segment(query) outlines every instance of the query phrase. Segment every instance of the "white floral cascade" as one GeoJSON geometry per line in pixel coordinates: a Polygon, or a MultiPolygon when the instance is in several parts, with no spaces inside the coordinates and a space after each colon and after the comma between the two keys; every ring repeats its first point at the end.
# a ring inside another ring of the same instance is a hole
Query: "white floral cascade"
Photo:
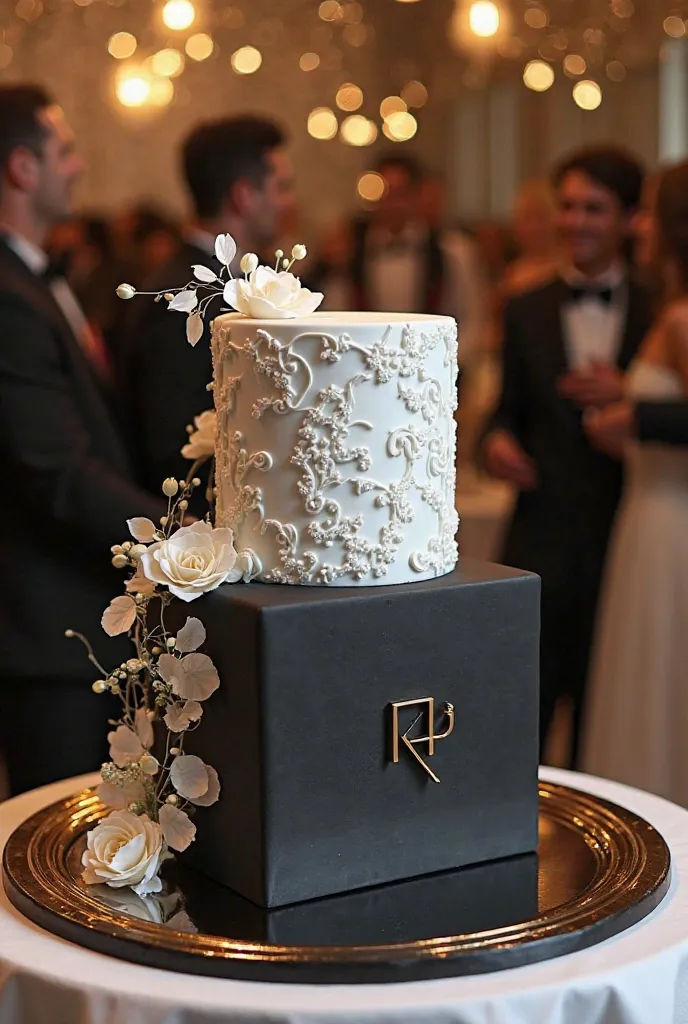
{"type": "Polygon", "coordinates": [[[187,313],[187,339],[191,345],[196,345],[203,333],[205,313],[212,300],[221,295],[228,306],[247,317],[259,319],[292,319],[309,316],[320,306],[324,297],[322,293],[315,293],[302,286],[299,278],[291,272],[294,263],[305,258],[308,252],[303,244],[297,244],[292,248],[291,259],[287,258],[282,250],[275,251],[276,263],[274,269],[259,265],[259,258],[253,253],[246,253],[240,260],[240,268],[245,278],[234,279],[230,266],[237,256],[237,245],[230,234],[221,234],[215,240],[215,257],[222,267],[218,273],[202,264],[193,266],[194,279],[181,288],[159,293],[141,293],[129,284],[121,284],[117,289],[117,295],[122,299],[130,299],[140,294],[155,294],[156,301],[167,300],[169,309],[187,313]]]}

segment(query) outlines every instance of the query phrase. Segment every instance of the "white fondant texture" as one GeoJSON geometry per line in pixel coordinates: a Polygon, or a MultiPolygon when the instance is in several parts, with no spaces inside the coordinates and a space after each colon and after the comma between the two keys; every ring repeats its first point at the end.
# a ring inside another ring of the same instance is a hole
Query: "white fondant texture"
{"type": "Polygon", "coordinates": [[[457,326],[452,318],[388,314],[322,313],[303,320],[258,321],[232,314],[217,317],[212,326],[215,402],[218,420],[216,459],[216,525],[234,529],[236,550],[245,553],[252,575],[265,582],[312,585],[365,586],[413,582],[449,573],[457,563],[455,492],[457,377],[457,326]]]}

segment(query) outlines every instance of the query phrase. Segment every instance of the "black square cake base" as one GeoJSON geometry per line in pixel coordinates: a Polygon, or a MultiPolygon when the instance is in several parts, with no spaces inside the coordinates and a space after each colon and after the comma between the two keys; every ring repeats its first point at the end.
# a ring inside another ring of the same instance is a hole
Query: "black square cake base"
{"type": "Polygon", "coordinates": [[[274,907],[536,851],[537,829],[539,580],[535,576],[465,558],[453,573],[437,580],[393,587],[313,588],[253,584],[222,587],[192,608],[208,629],[205,649],[218,667],[222,684],[208,704],[201,729],[190,734],[184,748],[216,767],[223,787],[220,802],[197,813],[197,840],[185,856],[196,868],[262,907],[274,907]]]}

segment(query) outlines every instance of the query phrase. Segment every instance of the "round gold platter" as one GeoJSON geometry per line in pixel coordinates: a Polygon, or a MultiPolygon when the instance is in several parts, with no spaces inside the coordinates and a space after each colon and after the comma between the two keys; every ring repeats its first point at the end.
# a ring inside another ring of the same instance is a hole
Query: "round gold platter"
{"type": "Polygon", "coordinates": [[[87,831],[108,811],[90,789],[30,816],[10,837],[3,856],[4,885],[11,902],[27,917],[52,933],[102,953],[162,969],[240,979],[300,983],[380,983],[489,972],[544,960],[590,946],[635,924],[659,905],[669,886],[670,854],[662,837],[650,824],[618,806],[567,787],[540,782],[540,840],[539,853],[267,911],[178,864],[166,876],[166,890],[158,897],[137,898],[131,891],[85,886],[80,879],[80,859],[87,831]]]}

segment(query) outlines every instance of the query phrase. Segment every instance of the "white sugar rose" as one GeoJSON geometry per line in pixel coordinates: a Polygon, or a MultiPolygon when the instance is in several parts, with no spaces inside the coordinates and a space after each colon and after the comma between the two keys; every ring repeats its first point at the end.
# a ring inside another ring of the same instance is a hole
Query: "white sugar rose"
{"type": "Polygon", "coordinates": [[[163,888],[158,874],[162,863],[168,856],[161,826],[153,821],[146,815],[139,816],[129,811],[118,810],[112,812],[87,834],[87,847],[82,856],[83,880],[88,884],[105,884],[114,888],[131,887],[139,897],[158,892],[163,888]]]}
{"type": "Polygon", "coordinates": [[[156,543],[147,548],[140,561],[144,575],[155,583],[167,586],[173,595],[187,602],[191,601],[214,589],[227,580],[234,581],[235,577],[233,573],[237,555],[233,542],[233,531],[228,528],[214,528],[206,521],[199,521],[190,526],[181,528],[167,540],[156,543]]]}
{"type": "Polygon", "coordinates": [[[260,319],[291,319],[310,315],[318,308],[324,297],[322,293],[314,293],[302,287],[299,278],[286,271],[278,272],[269,267],[259,265],[245,280],[237,279],[229,280],[224,289],[224,300],[239,312],[247,316],[260,319]]]}
{"type": "Polygon", "coordinates": [[[207,410],[194,418],[195,429],[189,436],[188,443],[180,450],[183,457],[190,460],[195,460],[207,456],[213,456],[215,449],[215,443],[217,428],[217,419],[215,410],[207,410]]]}

